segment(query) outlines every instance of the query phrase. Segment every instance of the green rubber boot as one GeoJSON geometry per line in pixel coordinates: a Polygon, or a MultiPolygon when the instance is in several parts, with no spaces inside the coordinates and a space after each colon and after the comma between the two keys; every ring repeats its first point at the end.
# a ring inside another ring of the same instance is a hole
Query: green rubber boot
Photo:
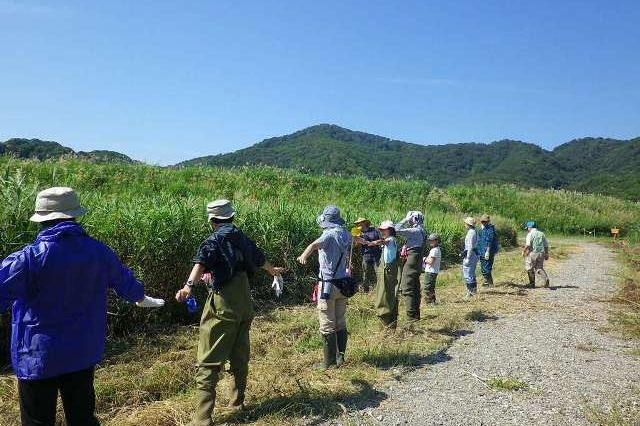
{"type": "Polygon", "coordinates": [[[213,392],[200,390],[196,390],[196,395],[197,407],[192,421],[187,426],[213,426],[212,414],[213,414],[215,403],[215,389],[213,392]]]}
{"type": "Polygon", "coordinates": [[[337,350],[337,336],[335,332],[330,334],[322,335],[323,339],[323,363],[316,365],[317,369],[325,370],[336,366],[337,350]]]}

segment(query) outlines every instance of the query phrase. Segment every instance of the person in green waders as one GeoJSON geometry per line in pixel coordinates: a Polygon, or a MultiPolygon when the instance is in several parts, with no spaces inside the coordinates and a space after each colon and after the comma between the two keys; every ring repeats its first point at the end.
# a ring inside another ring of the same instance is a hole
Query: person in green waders
{"type": "Polygon", "coordinates": [[[272,266],[266,259],[262,251],[239,229],[233,223],[236,212],[229,200],[216,200],[207,205],[208,218],[213,232],[200,246],[194,259],[194,266],[184,287],[177,292],[176,300],[183,303],[191,294],[193,286],[203,281],[203,275],[210,292],[201,317],[197,357],[198,365],[196,380],[196,396],[198,406],[190,426],[211,426],[216,394],[216,387],[222,367],[228,360],[233,380],[228,411],[243,411],[247,381],[250,346],[249,330],[255,313],[250,293],[249,278],[260,268],[275,277],[280,275],[285,269],[272,266]]]}
{"type": "Polygon", "coordinates": [[[382,246],[382,254],[378,274],[378,282],[375,289],[375,303],[377,315],[385,328],[392,330],[397,327],[398,307],[398,252],[397,241],[395,237],[395,231],[393,222],[387,220],[382,222],[379,228],[381,235],[381,239],[376,242],[376,245],[382,246]]]}
{"type": "Polygon", "coordinates": [[[426,236],[426,232],[423,226],[424,220],[424,215],[418,211],[409,211],[404,219],[394,227],[397,235],[405,238],[406,258],[404,265],[402,269],[400,286],[402,294],[405,299],[405,307],[407,316],[410,321],[416,321],[420,319],[421,290],[420,283],[420,278],[422,267],[422,255],[426,236]]]}

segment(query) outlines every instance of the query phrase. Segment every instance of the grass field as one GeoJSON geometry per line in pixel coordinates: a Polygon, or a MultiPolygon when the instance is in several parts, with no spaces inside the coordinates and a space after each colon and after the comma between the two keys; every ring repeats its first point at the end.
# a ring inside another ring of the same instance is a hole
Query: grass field
{"type": "MultiPolygon", "coordinates": [[[[335,418],[346,406],[379,397],[372,388],[378,381],[401,376],[405,368],[438,361],[447,347],[475,321],[485,321],[500,313],[534,307],[523,299],[521,260],[515,247],[518,227],[528,219],[537,219],[544,230],[560,235],[579,234],[592,229],[601,235],[613,225],[632,235],[640,222],[640,205],[611,198],[561,191],[526,190],[508,186],[480,186],[437,188],[423,181],[320,177],[268,168],[228,170],[192,168],[168,169],[144,165],[92,164],[76,160],[41,162],[0,158],[0,256],[5,256],[33,239],[38,229],[28,222],[37,190],[54,185],[73,186],[90,212],[82,221],[90,233],[113,247],[145,284],[149,295],[164,297],[170,302],[162,311],[141,310],[115,300],[110,301],[108,357],[98,371],[98,412],[107,425],[179,425],[191,412],[196,335],[195,318],[188,315],[184,306],[170,300],[185,280],[195,250],[209,232],[205,219],[205,202],[220,197],[232,198],[238,209],[239,225],[264,248],[273,263],[287,267],[285,295],[282,300],[273,301],[268,276],[260,276],[251,289],[260,313],[252,332],[252,373],[249,384],[250,410],[237,422],[279,425],[284,419],[308,417],[335,418]],[[400,220],[408,210],[424,210],[427,229],[442,234],[445,264],[453,268],[442,274],[439,289],[442,303],[431,309],[417,328],[390,334],[379,332],[370,296],[358,295],[351,301],[348,318],[351,335],[349,365],[338,372],[319,373],[309,368],[321,356],[315,309],[307,304],[316,265],[301,267],[294,262],[305,246],[320,234],[314,218],[328,202],[341,207],[348,222],[363,214],[376,223],[384,219],[400,220]],[[482,295],[473,303],[460,302],[463,291],[456,262],[459,242],[463,234],[462,217],[487,212],[494,217],[504,249],[499,259],[497,297],[482,295]]],[[[17,417],[13,379],[8,374],[0,380],[0,418],[9,423],[17,417]]],[[[6,362],[9,316],[0,315],[0,364],[6,362]]],[[[567,250],[557,247],[553,251],[556,262],[567,250]]],[[[225,403],[223,389],[219,402],[225,403]]]]}
{"type": "MultiPolygon", "coordinates": [[[[342,369],[323,372],[313,370],[312,365],[321,359],[321,342],[317,329],[317,313],[312,305],[280,307],[264,310],[256,319],[251,332],[252,352],[248,390],[248,412],[238,417],[228,418],[218,415],[217,420],[241,424],[280,425],[303,419],[329,419],[337,417],[346,409],[374,403],[383,397],[373,387],[384,380],[400,380],[407,371],[418,366],[446,361],[446,348],[460,336],[468,332],[475,321],[491,321],[509,312],[541,308],[535,298],[524,297],[529,290],[522,288],[526,279],[522,267],[522,259],[518,250],[505,250],[498,258],[496,272],[497,286],[489,291],[482,291],[476,301],[463,302],[464,287],[461,281],[459,268],[455,266],[440,274],[438,284],[438,305],[423,310],[423,318],[417,326],[408,328],[401,314],[401,327],[394,333],[381,330],[373,308],[372,295],[358,294],[350,301],[347,320],[350,333],[348,363],[342,369]]],[[[188,325],[156,328],[145,333],[110,339],[107,360],[98,368],[96,385],[99,415],[104,425],[117,426],[149,425],[161,426],[180,425],[187,421],[194,407],[192,397],[197,328],[188,325]]],[[[8,425],[14,424],[18,416],[14,380],[9,374],[0,378],[0,417],[8,425]]],[[[571,245],[552,246],[553,255],[550,265],[551,270],[571,251],[571,245]]],[[[225,406],[228,381],[225,377],[220,387],[218,404],[225,406]]]]}

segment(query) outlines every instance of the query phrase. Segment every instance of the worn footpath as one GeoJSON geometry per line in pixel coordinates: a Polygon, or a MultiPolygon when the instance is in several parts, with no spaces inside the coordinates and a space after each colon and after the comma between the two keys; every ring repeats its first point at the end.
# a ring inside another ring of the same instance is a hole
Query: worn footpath
{"type": "Polygon", "coordinates": [[[551,274],[551,288],[531,290],[528,295],[542,299],[545,309],[523,312],[480,322],[431,364],[416,369],[399,379],[379,386],[378,391],[385,396],[378,405],[349,413],[331,424],[429,425],[575,425],[590,424],[590,413],[621,407],[622,412],[640,409],[640,357],[631,353],[638,346],[618,336],[609,328],[608,318],[610,305],[607,301],[615,292],[617,266],[611,251],[597,244],[583,244],[580,252],[567,259],[556,272],[551,274]],[[492,385],[492,379],[507,379],[525,387],[520,390],[505,390],[492,385]]]}

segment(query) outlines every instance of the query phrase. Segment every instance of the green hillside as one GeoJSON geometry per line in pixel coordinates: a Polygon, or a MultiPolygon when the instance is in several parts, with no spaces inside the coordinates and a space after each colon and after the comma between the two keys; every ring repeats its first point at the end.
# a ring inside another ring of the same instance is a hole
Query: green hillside
{"type": "Polygon", "coordinates": [[[485,144],[470,143],[426,146],[408,143],[362,132],[349,130],[335,125],[321,124],[284,136],[267,139],[253,146],[232,153],[198,158],[179,164],[179,166],[194,165],[232,167],[261,164],[313,173],[337,175],[359,175],[371,177],[415,177],[427,180],[439,186],[454,184],[483,183],[511,183],[529,187],[560,188],[607,194],[640,201],[640,181],[637,170],[640,170],[640,138],[625,140],[590,138],[575,140],[548,151],[536,145],[512,140],[506,140],[485,144]]]}
{"type": "Polygon", "coordinates": [[[0,144],[0,155],[5,155],[25,159],[36,159],[40,160],[51,159],[57,159],[63,157],[76,157],[85,159],[94,162],[110,162],[133,163],[134,161],[129,157],[121,153],[106,150],[82,151],[77,152],[56,142],[36,139],[13,138],[1,143],[0,144]]]}

